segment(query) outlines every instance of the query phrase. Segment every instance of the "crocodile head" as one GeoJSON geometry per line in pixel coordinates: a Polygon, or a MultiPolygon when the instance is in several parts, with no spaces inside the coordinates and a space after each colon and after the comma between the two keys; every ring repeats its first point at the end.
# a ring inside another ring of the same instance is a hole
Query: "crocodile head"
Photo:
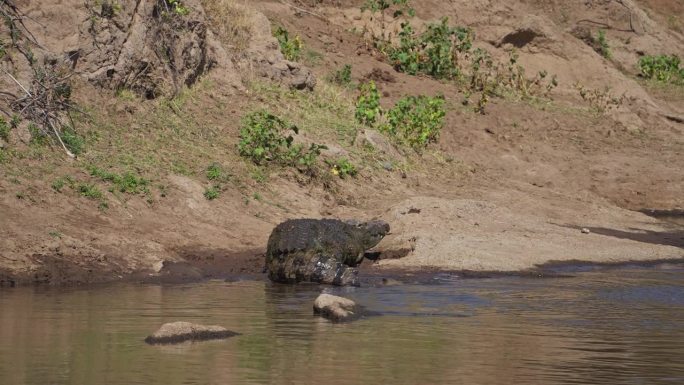
{"type": "Polygon", "coordinates": [[[365,249],[369,249],[377,245],[390,231],[390,227],[388,223],[384,221],[380,220],[372,220],[367,222],[353,223],[349,223],[354,225],[358,228],[364,230],[365,234],[361,240],[362,244],[365,249]]]}

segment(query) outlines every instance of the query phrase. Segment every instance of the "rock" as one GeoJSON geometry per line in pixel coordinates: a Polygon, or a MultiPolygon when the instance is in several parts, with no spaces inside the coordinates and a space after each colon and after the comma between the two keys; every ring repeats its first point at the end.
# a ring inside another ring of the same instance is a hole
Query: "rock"
{"type": "Polygon", "coordinates": [[[178,343],[190,340],[197,341],[202,340],[219,339],[223,339],[238,335],[240,334],[219,326],[214,325],[210,326],[202,325],[179,321],[180,322],[167,323],[163,325],[154,333],[146,338],[145,342],[149,344],[165,344],[178,343]]]}
{"type": "Polygon", "coordinates": [[[365,144],[370,146],[380,153],[388,156],[392,158],[400,158],[401,155],[391,143],[387,137],[381,133],[375,130],[369,129],[365,129],[360,132],[356,140],[361,143],[365,143],[365,144]]]}
{"type": "Polygon", "coordinates": [[[354,301],[346,298],[327,294],[321,294],[316,299],[313,306],[314,314],[328,319],[333,322],[342,322],[354,320],[361,316],[360,310],[354,301]]]}
{"type": "Polygon", "coordinates": [[[237,61],[237,65],[242,71],[254,73],[258,76],[265,77],[294,89],[301,90],[313,90],[316,85],[316,77],[309,68],[299,63],[286,60],[280,50],[278,42],[272,33],[270,21],[262,13],[254,12],[252,23],[252,33],[249,46],[237,61]]]}
{"type": "Polygon", "coordinates": [[[316,84],[316,79],[310,70],[303,68],[290,69],[291,73],[290,87],[299,90],[313,90],[316,84]]]}
{"type": "Polygon", "coordinates": [[[382,284],[385,286],[398,286],[403,284],[399,281],[395,279],[389,278],[382,278],[382,284]]]}

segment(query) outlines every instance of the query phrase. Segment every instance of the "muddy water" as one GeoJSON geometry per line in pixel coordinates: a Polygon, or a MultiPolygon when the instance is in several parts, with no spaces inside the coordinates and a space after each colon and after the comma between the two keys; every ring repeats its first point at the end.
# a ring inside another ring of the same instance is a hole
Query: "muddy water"
{"type": "Polygon", "coordinates": [[[210,282],[167,286],[129,285],[67,290],[14,289],[0,291],[0,384],[451,384],[684,384],[684,270],[674,265],[667,268],[631,269],[573,272],[576,277],[550,279],[512,278],[460,280],[448,275],[438,275],[428,284],[326,290],[353,298],[379,314],[350,324],[334,325],[312,316],[311,303],[322,288],[315,286],[286,287],[260,282],[210,282]],[[176,320],[223,325],[243,334],[228,340],[165,346],[148,346],[141,340],[164,322],[176,320]]]}

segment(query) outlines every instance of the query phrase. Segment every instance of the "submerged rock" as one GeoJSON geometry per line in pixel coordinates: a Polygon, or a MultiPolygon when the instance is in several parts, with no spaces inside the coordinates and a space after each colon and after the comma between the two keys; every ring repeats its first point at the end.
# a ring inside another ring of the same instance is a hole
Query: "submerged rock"
{"type": "Polygon", "coordinates": [[[313,306],[314,314],[319,315],[334,322],[339,322],[350,321],[359,318],[361,315],[361,309],[357,306],[355,302],[349,299],[342,297],[326,294],[321,294],[316,299],[313,306]]]}
{"type": "Polygon", "coordinates": [[[219,326],[213,325],[209,326],[180,321],[163,324],[156,332],[146,338],[145,342],[149,344],[163,344],[178,343],[190,340],[199,340],[222,339],[228,338],[240,334],[219,326]]]}

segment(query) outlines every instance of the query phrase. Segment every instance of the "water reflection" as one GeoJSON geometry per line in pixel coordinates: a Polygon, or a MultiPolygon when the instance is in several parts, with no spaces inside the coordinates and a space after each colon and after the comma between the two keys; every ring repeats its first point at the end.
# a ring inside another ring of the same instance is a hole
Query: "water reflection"
{"type": "Polygon", "coordinates": [[[264,282],[213,282],[175,286],[125,285],[86,290],[62,290],[18,289],[0,291],[0,383],[5,384],[333,384],[372,383],[415,384],[503,384],[518,383],[567,384],[684,383],[684,276],[681,269],[655,270],[588,271],[570,279],[541,280],[517,278],[452,281],[438,285],[409,285],[374,288],[324,288],[317,286],[272,285],[264,282]],[[175,320],[222,325],[243,334],[228,340],[170,346],[146,346],[141,340],[161,324],[175,320]],[[312,315],[311,302],[322,290],[351,297],[379,314],[350,324],[334,325],[312,315]]]}

